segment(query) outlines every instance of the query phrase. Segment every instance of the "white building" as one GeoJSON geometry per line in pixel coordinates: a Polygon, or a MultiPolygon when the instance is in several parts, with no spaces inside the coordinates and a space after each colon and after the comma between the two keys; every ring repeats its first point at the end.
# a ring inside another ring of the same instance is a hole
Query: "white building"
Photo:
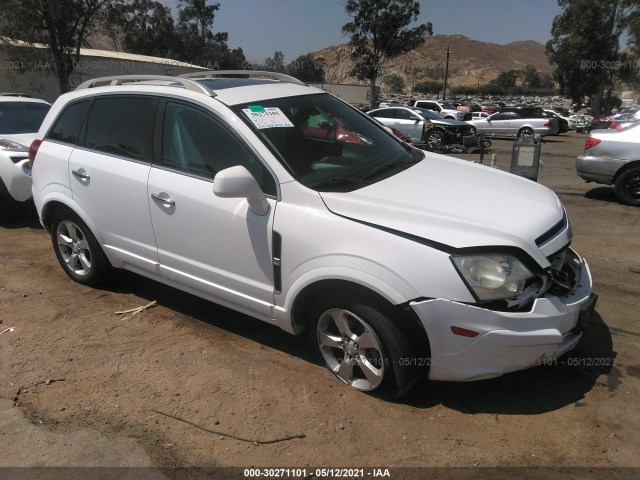
{"type": "MultiPolygon", "coordinates": [[[[10,50],[0,49],[0,92],[23,93],[52,102],[60,95],[59,85],[52,63],[46,60],[50,56],[45,45],[28,45],[23,42],[12,40],[10,50]]],[[[198,66],[169,59],[119,52],[82,48],[80,58],[70,78],[70,84],[72,89],[84,81],[99,77],[136,74],[141,75],[178,75],[206,69],[198,66]]]]}

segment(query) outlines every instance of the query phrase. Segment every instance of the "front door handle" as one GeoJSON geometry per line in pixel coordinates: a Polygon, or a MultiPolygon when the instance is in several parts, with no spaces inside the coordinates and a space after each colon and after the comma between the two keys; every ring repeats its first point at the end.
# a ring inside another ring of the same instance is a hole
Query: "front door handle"
{"type": "Polygon", "coordinates": [[[90,175],[83,169],[81,168],[82,169],[72,170],[73,175],[77,177],[78,178],[85,180],[89,180],[90,179],[90,175]]]}
{"type": "Polygon", "coordinates": [[[175,201],[169,197],[167,196],[161,196],[164,194],[154,194],[156,193],[152,194],[151,195],[152,198],[161,202],[168,205],[173,206],[175,205],[175,201]]]}

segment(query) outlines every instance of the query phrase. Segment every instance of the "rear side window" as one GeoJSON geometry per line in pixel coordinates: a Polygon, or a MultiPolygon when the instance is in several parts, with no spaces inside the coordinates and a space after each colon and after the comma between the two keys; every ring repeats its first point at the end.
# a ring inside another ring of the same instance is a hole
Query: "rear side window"
{"type": "Polygon", "coordinates": [[[379,118],[396,118],[396,116],[395,109],[387,109],[382,111],[372,112],[370,114],[371,116],[379,118]]]}
{"type": "Polygon", "coordinates": [[[153,97],[130,97],[113,97],[96,99],[89,113],[86,126],[86,135],[85,146],[90,149],[117,156],[138,160],[150,161],[153,129],[158,100],[153,97]]]}
{"type": "Polygon", "coordinates": [[[79,142],[80,132],[85,116],[90,104],[90,100],[86,100],[68,106],[61,114],[46,137],[46,139],[75,145],[79,142]]]}

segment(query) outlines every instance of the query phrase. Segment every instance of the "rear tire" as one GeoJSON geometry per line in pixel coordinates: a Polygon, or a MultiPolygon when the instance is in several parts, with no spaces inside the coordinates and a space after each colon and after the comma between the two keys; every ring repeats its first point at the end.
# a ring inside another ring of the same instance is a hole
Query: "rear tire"
{"type": "Polygon", "coordinates": [[[640,167],[635,167],[627,170],[620,174],[616,180],[614,186],[616,195],[620,202],[627,205],[636,206],[640,206],[640,167]]]}
{"type": "Polygon", "coordinates": [[[68,209],[62,209],[54,214],[50,229],[52,242],[55,254],[64,271],[73,280],[84,285],[93,286],[100,284],[110,277],[113,269],[98,242],[88,227],[76,213],[68,209]]]}
{"type": "Polygon", "coordinates": [[[409,336],[392,322],[390,308],[372,298],[366,300],[345,292],[335,292],[318,299],[311,309],[311,314],[308,327],[313,345],[329,370],[343,382],[361,391],[378,393],[388,398],[397,399],[408,393],[418,380],[421,370],[417,365],[414,351],[409,336]]]}

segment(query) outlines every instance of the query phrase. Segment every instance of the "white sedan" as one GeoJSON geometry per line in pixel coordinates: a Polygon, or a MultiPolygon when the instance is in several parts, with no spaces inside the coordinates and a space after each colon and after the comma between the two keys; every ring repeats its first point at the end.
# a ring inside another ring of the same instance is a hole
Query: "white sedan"
{"type": "Polygon", "coordinates": [[[50,104],[42,100],[18,96],[0,96],[0,220],[5,221],[14,218],[19,210],[20,204],[31,198],[31,172],[28,160],[28,152],[29,146],[34,139],[43,120],[50,108],[50,104]]]}

